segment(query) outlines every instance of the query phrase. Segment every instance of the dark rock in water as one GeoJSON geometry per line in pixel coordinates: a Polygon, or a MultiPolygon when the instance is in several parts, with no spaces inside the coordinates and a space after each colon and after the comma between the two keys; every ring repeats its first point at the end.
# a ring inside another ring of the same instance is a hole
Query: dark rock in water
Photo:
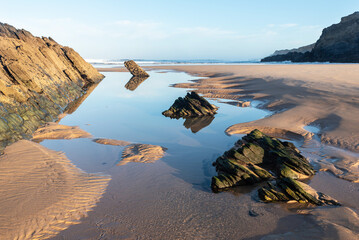
{"type": "Polygon", "coordinates": [[[143,82],[149,77],[147,76],[134,76],[126,83],[125,88],[131,91],[133,91],[143,82]]]}
{"type": "Polygon", "coordinates": [[[135,61],[131,60],[127,61],[125,61],[124,64],[125,66],[133,76],[136,76],[149,77],[149,74],[142,69],[135,61]]]}
{"type": "Polygon", "coordinates": [[[263,187],[258,190],[258,195],[261,200],[265,202],[278,202],[285,201],[283,202],[294,201],[292,200],[302,203],[310,203],[316,205],[341,205],[336,200],[322,193],[316,191],[307,185],[301,182],[295,180],[291,178],[280,178],[276,180],[276,185],[271,184],[273,183],[268,182],[266,187],[263,187]]]}
{"type": "Polygon", "coordinates": [[[301,155],[298,149],[291,143],[287,142],[283,142],[275,138],[267,136],[256,129],[237,142],[236,146],[226,152],[213,163],[219,175],[212,178],[211,188],[215,191],[233,186],[248,185],[258,183],[272,178],[273,174],[279,178],[289,177],[295,179],[305,179],[315,174],[313,168],[305,157],[301,155]]]}
{"type": "Polygon", "coordinates": [[[312,50],[307,52],[299,51],[291,51],[284,54],[276,55],[267,57],[261,60],[263,62],[283,61],[302,62],[326,62],[359,63],[359,12],[356,12],[348,16],[342,18],[340,22],[324,29],[319,39],[315,44],[312,50]]]}
{"type": "Polygon", "coordinates": [[[184,98],[180,97],[176,100],[170,108],[162,113],[164,116],[173,118],[190,117],[195,117],[209,115],[215,115],[218,108],[210,103],[202,97],[200,96],[195,92],[190,92],[192,93],[187,93],[187,94],[184,98]]]}
{"type": "Polygon", "coordinates": [[[183,125],[188,129],[190,128],[193,133],[197,133],[198,132],[202,129],[210,125],[214,119],[215,117],[211,115],[207,115],[209,116],[196,117],[188,118],[187,117],[183,125]]]}
{"type": "Polygon", "coordinates": [[[22,29],[17,29],[7,24],[0,23],[0,134],[0,151],[9,144],[21,139],[29,139],[34,131],[42,124],[55,120],[58,116],[72,102],[80,98],[85,94],[90,85],[100,81],[104,76],[97,71],[92,65],[88,63],[76,52],[71,48],[62,46],[50,38],[43,37],[41,38],[33,36],[30,32],[22,29]]]}

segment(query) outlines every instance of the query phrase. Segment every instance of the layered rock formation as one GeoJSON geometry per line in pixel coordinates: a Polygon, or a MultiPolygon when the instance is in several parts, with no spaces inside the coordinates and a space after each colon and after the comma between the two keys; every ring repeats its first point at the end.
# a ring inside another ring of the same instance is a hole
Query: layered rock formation
{"type": "Polygon", "coordinates": [[[125,61],[124,64],[125,66],[133,76],[144,77],[149,77],[149,74],[142,69],[135,61],[131,60],[127,61],[125,61]]]}
{"type": "Polygon", "coordinates": [[[176,100],[170,108],[162,113],[164,116],[173,118],[177,118],[186,117],[184,118],[193,117],[203,116],[210,115],[215,115],[218,108],[210,103],[202,97],[200,96],[195,92],[190,92],[192,93],[187,93],[187,94],[184,98],[180,97],[176,100]]]}
{"type": "Polygon", "coordinates": [[[23,138],[29,138],[33,132],[41,125],[46,122],[53,121],[65,108],[70,103],[83,95],[89,85],[100,81],[104,76],[89,64],[76,52],[71,48],[62,46],[50,38],[42,37],[34,37],[29,31],[17,29],[7,24],[0,23],[0,150],[10,143],[23,138]]]}
{"type": "Polygon", "coordinates": [[[305,184],[296,180],[309,178],[314,175],[314,171],[311,165],[306,158],[302,156],[297,148],[292,143],[286,142],[267,136],[258,130],[254,130],[237,142],[235,147],[226,152],[213,163],[219,175],[212,178],[211,188],[214,192],[234,186],[251,185],[276,178],[276,186],[267,181],[268,186],[258,189],[258,197],[264,202],[293,201],[304,203],[310,203],[316,205],[340,205],[337,201],[322,193],[317,192],[305,184]]]}
{"type": "Polygon", "coordinates": [[[277,139],[267,136],[258,130],[254,130],[237,142],[235,147],[224,153],[223,156],[219,157],[214,164],[219,175],[212,178],[212,189],[216,190],[233,186],[246,185],[261,182],[269,179],[273,176],[270,172],[274,173],[278,177],[289,177],[295,179],[304,179],[314,175],[314,170],[306,158],[302,156],[297,148],[291,142],[283,142],[277,139]]]}
{"type": "Polygon", "coordinates": [[[273,183],[267,182],[267,187],[263,187],[258,190],[258,194],[260,199],[265,202],[279,202],[281,201],[286,202],[291,201],[295,201],[303,203],[310,203],[316,205],[340,205],[338,201],[320,192],[316,191],[306,184],[295,180],[291,178],[280,178],[276,181],[276,185],[271,184],[273,183]]]}
{"type": "Polygon", "coordinates": [[[297,51],[284,54],[266,57],[260,61],[264,62],[281,61],[304,62],[331,62],[354,63],[359,63],[359,11],[352,14],[341,19],[340,23],[336,24],[324,29],[319,39],[315,44],[314,48],[309,52],[305,52],[305,53],[297,51]]]}

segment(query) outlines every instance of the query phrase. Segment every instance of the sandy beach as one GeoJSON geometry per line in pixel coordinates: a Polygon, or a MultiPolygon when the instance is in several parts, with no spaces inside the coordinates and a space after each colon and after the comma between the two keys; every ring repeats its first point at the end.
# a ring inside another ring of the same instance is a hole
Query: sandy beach
{"type": "MultiPolygon", "coordinates": [[[[358,158],[359,131],[356,127],[359,121],[355,116],[359,115],[358,81],[359,69],[356,65],[255,65],[249,66],[229,65],[191,66],[148,66],[146,69],[162,69],[188,73],[199,78],[190,82],[174,84],[175,88],[194,89],[207,98],[231,100],[230,104],[258,101],[258,108],[269,110],[271,114],[262,119],[227,126],[226,133],[230,135],[247,133],[256,128],[271,136],[294,140],[305,146],[312,146],[314,140],[322,144],[326,155],[320,162],[319,170],[331,172],[317,174],[312,181],[312,186],[340,200],[344,207],[331,209],[323,208],[295,210],[295,207],[267,204],[257,201],[252,187],[218,195],[191,184],[197,170],[212,171],[211,160],[196,165],[190,174],[187,168],[171,164],[171,158],[176,158],[172,148],[165,161],[158,160],[164,156],[163,148],[157,145],[152,151],[127,148],[123,150],[121,161],[107,172],[112,178],[94,175],[81,172],[62,154],[48,149],[36,143],[25,141],[20,141],[6,148],[5,153],[1,158],[4,164],[3,168],[10,169],[9,164],[15,162],[19,169],[1,176],[4,194],[3,209],[8,209],[9,215],[20,210],[10,202],[18,190],[30,184],[38,186],[37,190],[31,188],[17,201],[35,205],[25,214],[8,217],[12,221],[2,227],[7,229],[4,236],[26,238],[30,235],[58,239],[72,239],[76,238],[97,239],[103,236],[115,239],[119,237],[131,239],[145,236],[158,239],[170,236],[180,239],[214,239],[218,237],[235,239],[240,231],[244,239],[276,239],[288,236],[295,238],[335,236],[339,239],[355,238],[359,232],[359,217],[355,211],[358,207],[355,200],[358,194],[352,191],[359,179],[358,158]],[[15,177],[15,172],[24,172],[31,181],[15,186],[7,184],[6,179],[15,177]],[[34,211],[55,217],[52,219],[44,219],[34,211]],[[39,196],[35,198],[42,203],[37,205],[28,196],[39,196]],[[36,216],[36,222],[29,222],[26,216],[36,216]],[[252,228],[242,224],[238,225],[238,221],[248,223],[252,228]],[[39,174],[31,173],[32,168],[38,169],[39,174]],[[254,217],[247,213],[252,211],[260,217],[254,217]],[[70,215],[57,216],[59,211],[70,215]],[[319,128],[318,133],[307,126],[319,128]],[[222,226],[233,230],[223,232],[222,226]],[[137,165],[129,162],[142,162],[137,165]],[[343,180],[335,178],[332,173],[343,180]],[[185,172],[186,177],[180,176],[185,172]],[[49,179],[54,182],[43,181],[49,179]]],[[[97,138],[91,140],[92,135],[78,127],[66,126],[52,123],[34,133],[34,140],[85,138],[99,146],[136,146],[128,140],[97,138]]],[[[107,72],[125,72],[123,68],[108,68],[107,72]]],[[[308,157],[316,151],[309,147],[303,149],[308,157]]],[[[184,158],[190,161],[193,153],[189,151],[184,158]]],[[[199,149],[198,156],[202,155],[199,149]]]]}

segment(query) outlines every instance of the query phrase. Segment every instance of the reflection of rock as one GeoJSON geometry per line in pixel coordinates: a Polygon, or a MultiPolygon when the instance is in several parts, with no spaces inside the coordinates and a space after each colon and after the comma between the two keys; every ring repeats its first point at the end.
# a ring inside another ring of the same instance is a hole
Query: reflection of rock
{"type": "Polygon", "coordinates": [[[152,163],[162,158],[164,155],[166,149],[160,146],[147,144],[132,144],[125,148],[122,155],[122,160],[117,164],[120,165],[124,165],[130,162],[152,163]]]}
{"type": "Polygon", "coordinates": [[[33,135],[33,140],[54,139],[67,139],[84,138],[88,138],[92,135],[76,126],[68,126],[62,125],[55,123],[51,122],[46,124],[45,125],[45,126],[38,128],[33,135]]]}
{"type": "Polygon", "coordinates": [[[126,83],[125,88],[129,90],[133,91],[143,82],[149,77],[147,76],[134,76],[126,83]]]}
{"type": "Polygon", "coordinates": [[[195,92],[191,92],[186,94],[185,98],[179,97],[173,104],[170,108],[162,113],[164,116],[173,118],[188,117],[194,117],[199,116],[212,115],[216,114],[216,112],[218,108],[215,106],[209,103],[207,100],[200,96],[195,92]]]}
{"type": "Polygon", "coordinates": [[[301,182],[294,180],[291,178],[279,178],[276,182],[275,187],[272,183],[268,182],[268,186],[260,188],[258,191],[259,198],[265,202],[277,202],[282,201],[287,202],[292,200],[303,203],[310,203],[316,205],[340,205],[336,200],[322,193],[316,191],[309,186],[301,182]]]}
{"type": "Polygon", "coordinates": [[[79,223],[80,219],[86,217],[87,213],[94,207],[101,197],[110,179],[108,176],[86,173],[74,166],[68,158],[62,153],[50,150],[36,143],[25,140],[21,140],[7,147],[4,152],[4,155],[0,156],[0,183],[1,187],[0,210],[1,214],[0,221],[0,239],[47,239],[54,236],[60,231],[66,229],[69,225],[79,223]]]}
{"type": "Polygon", "coordinates": [[[83,95],[87,86],[102,79],[103,75],[98,73],[96,69],[82,59],[79,54],[72,49],[67,47],[63,47],[50,38],[41,38],[35,37],[25,30],[19,30],[9,25],[0,23],[0,120],[0,151],[7,145],[20,139],[26,138],[30,138],[32,134],[38,127],[46,122],[55,120],[57,117],[69,103],[77,99],[83,95]]]}
{"type": "Polygon", "coordinates": [[[269,179],[272,175],[269,171],[273,172],[278,177],[289,177],[295,179],[303,179],[314,175],[314,170],[306,158],[302,156],[297,148],[291,143],[287,142],[283,142],[275,138],[268,137],[258,130],[254,130],[237,142],[237,146],[224,153],[223,156],[219,157],[214,164],[218,173],[218,176],[212,178],[212,189],[216,191],[220,189],[234,186],[254,184],[269,179]]]}
{"type": "Polygon", "coordinates": [[[138,66],[136,62],[132,60],[128,60],[130,61],[125,61],[124,64],[125,66],[133,76],[136,76],[149,77],[149,74],[143,70],[140,66],[138,66]]]}
{"type": "Polygon", "coordinates": [[[122,146],[126,146],[131,144],[130,142],[119,140],[112,139],[96,138],[98,139],[93,139],[94,142],[101,144],[107,145],[122,146]]]}
{"type": "Polygon", "coordinates": [[[186,119],[183,125],[188,129],[190,128],[193,133],[195,133],[206,127],[211,124],[214,119],[214,116],[208,115],[210,116],[206,116],[191,118],[186,118],[186,119]]]}

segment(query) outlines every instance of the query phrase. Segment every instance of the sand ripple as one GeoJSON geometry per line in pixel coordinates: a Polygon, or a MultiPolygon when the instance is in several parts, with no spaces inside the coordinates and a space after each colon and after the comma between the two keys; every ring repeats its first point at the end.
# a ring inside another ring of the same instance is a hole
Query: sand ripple
{"type": "Polygon", "coordinates": [[[121,161],[116,165],[124,165],[130,162],[132,162],[151,163],[156,161],[163,157],[166,149],[160,146],[147,144],[132,144],[125,148],[123,152],[122,157],[122,161],[121,161]]]}
{"type": "Polygon", "coordinates": [[[6,148],[4,154],[0,158],[0,239],[45,239],[55,235],[60,231],[66,229],[69,225],[79,223],[80,218],[85,217],[87,212],[91,210],[102,195],[105,190],[110,178],[106,176],[85,173],[77,168],[68,160],[64,154],[50,150],[36,143],[25,140],[21,140],[6,148]]]}

